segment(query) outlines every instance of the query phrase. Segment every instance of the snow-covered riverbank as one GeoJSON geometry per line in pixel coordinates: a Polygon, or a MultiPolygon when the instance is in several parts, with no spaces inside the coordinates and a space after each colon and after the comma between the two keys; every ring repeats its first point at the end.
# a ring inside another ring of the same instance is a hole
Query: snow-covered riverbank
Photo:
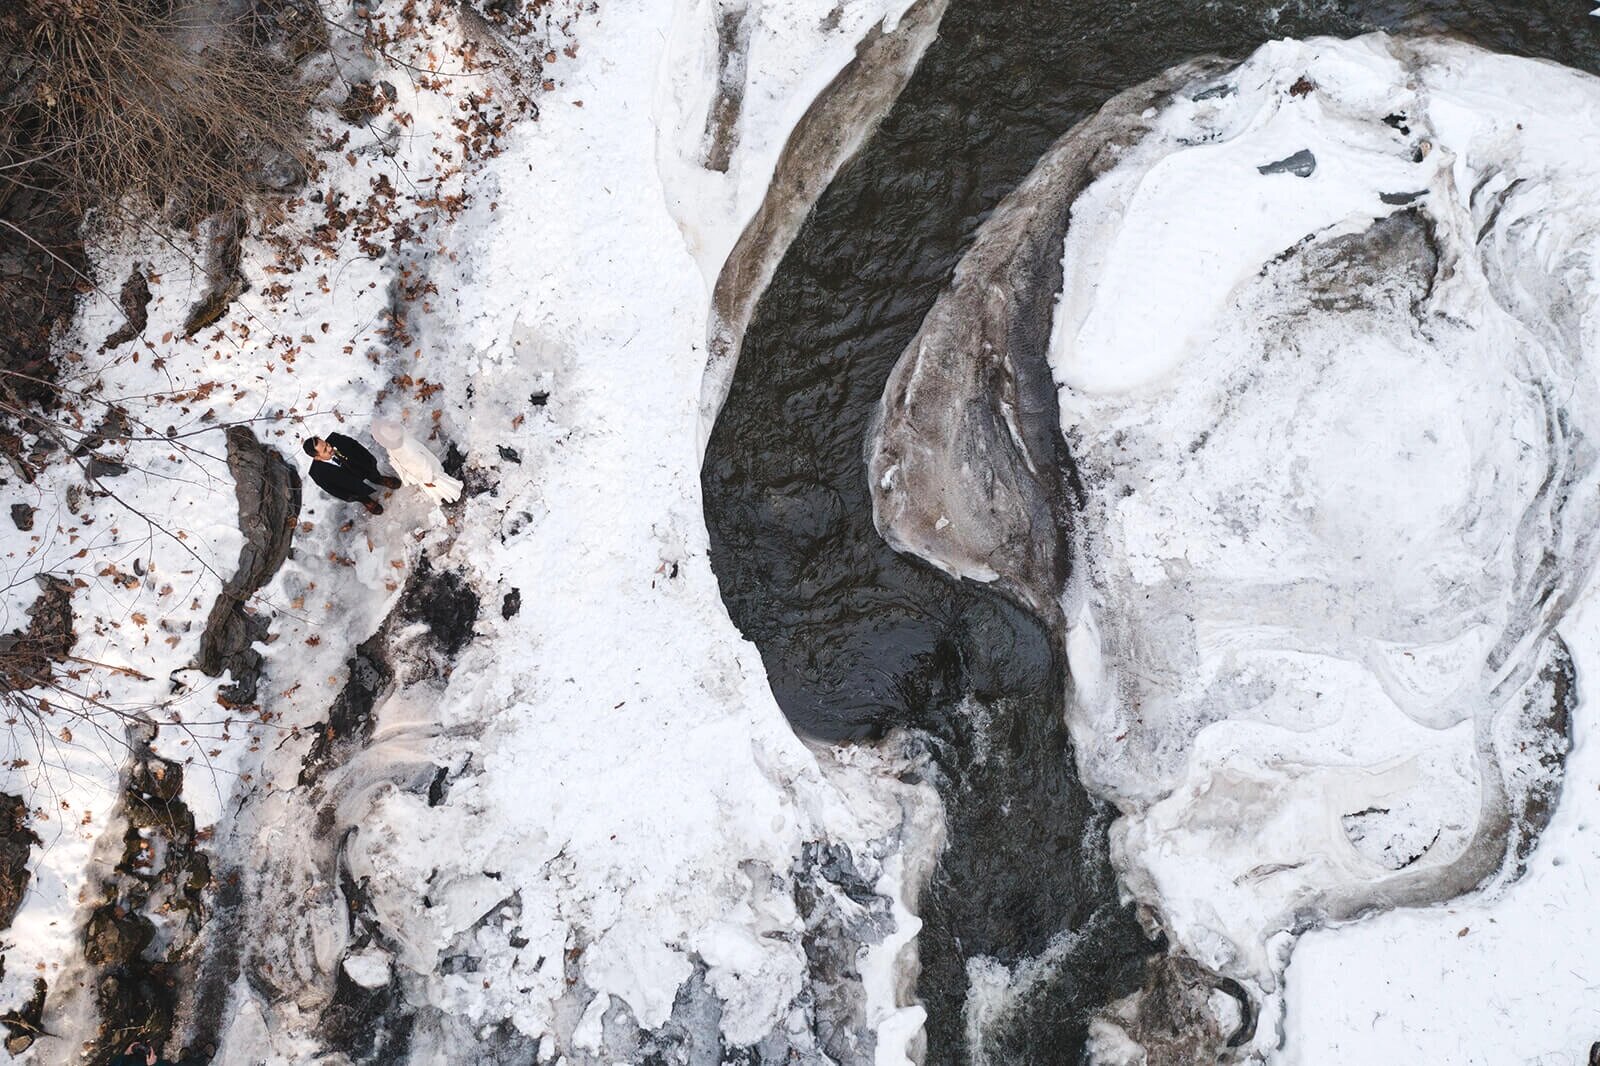
{"type": "MultiPolygon", "coordinates": [[[[458,50],[487,30],[446,17],[395,49],[440,75],[341,56],[395,92],[388,108],[352,130],[274,232],[292,243],[319,222],[331,225],[318,249],[246,239],[242,269],[251,286],[219,322],[186,341],[178,328],[205,279],[182,246],[133,237],[96,246],[93,265],[108,293],[141,261],[156,293],[143,337],[121,352],[94,354],[121,319],[110,301],[87,296],[65,345],[85,353],[69,380],[129,403],[141,419],[187,431],[251,417],[255,433],[303,470],[302,434],[362,431],[376,413],[399,420],[436,450],[464,452],[469,498],[445,517],[402,489],[374,519],[307,486],[292,557],[253,604],[273,628],[257,708],[217,707],[215,682],[189,670],[208,608],[240,547],[220,430],[187,438],[214,458],[184,456],[160,441],[132,441],[122,457],[133,470],[107,486],[175,536],[153,533],[113,497],[87,499],[77,521],[41,510],[39,542],[8,536],[19,562],[93,579],[74,599],[82,656],[142,673],[103,681],[108,704],[149,703],[163,728],[154,749],[184,765],[184,798],[236,892],[195,940],[208,980],[234,982],[222,1013],[187,988],[176,1040],[219,1043],[225,1061],[304,1062],[340,1050],[332,1013],[363,988],[382,1017],[409,1019],[389,1054],[485,1061],[531,1048],[572,1061],[631,1059],[649,1039],[702,1050],[767,1041],[773,1054],[837,1044],[842,1061],[898,1061],[917,1026],[898,954],[917,926],[903,902],[920,860],[901,856],[904,837],[936,842],[938,811],[926,787],[897,782],[892,753],[816,751],[796,739],[769,694],[758,656],[731,627],[707,563],[698,473],[711,285],[720,262],[761,203],[789,131],[870,32],[891,32],[906,2],[621,4],[549,14],[543,87],[510,84],[506,70],[469,73],[458,50]],[[401,602],[419,572],[445,573],[477,603],[443,651],[419,623],[381,637],[394,684],[382,685],[343,762],[306,772],[337,698],[346,709],[360,646],[401,602]],[[537,121],[510,105],[532,89],[537,121]],[[169,673],[189,689],[171,704],[169,673]]],[[[120,851],[120,738],[73,726],[74,743],[47,752],[48,776],[20,732],[3,783],[66,827],[33,854],[33,888],[7,939],[4,999],[20,1006],[38,974],[51,983],[45,1027],[71,1040],[93,1032],[95,966],[82,961],[82,925],[120,851]]],[[[60,466],[33,486],[41,504],[63,500],[81,473],[60,466]]],[[[61,1041],[37,1043],[35,1061],[63,1061],[61,1041]]],[[[11,589],[13,625],[33,590],[11,589]]]]}

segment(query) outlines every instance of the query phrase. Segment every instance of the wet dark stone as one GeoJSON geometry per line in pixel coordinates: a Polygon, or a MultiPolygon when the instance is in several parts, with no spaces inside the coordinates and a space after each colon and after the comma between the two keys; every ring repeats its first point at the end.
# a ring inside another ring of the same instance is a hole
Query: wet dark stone
{"type": "Polygon", "coordinates": [[[215,677],[227,669],[233,682],[219,693],[232,704],[245,705],[254,701],[263,658],[252,644],[267,635],[267,621],[254,616],[247,607],[249,599],[274,576],[288,554],[301,505],[300,473],[276,450],[260,442],[249,429],[236,425],[227,431],[228,463],[235,482],[240,528],[244,538],[235,572],[223,586],[209,614],[195,665],[208,676],[215,677]]]}
{"type": "Polygon", "coordinates": [[[1574,712],[1579,705],[1580,693],[1576,668],[1567,645],[1559,636],[1553,636],[1550,654],[1538,673],[1539,684],[1533,687],[1527,704],[1522,710],[1523,723],[1517,735],[1537,739],[1534,750],[1538,751],[1538,773],[1523,799],[1512,836],[1512,858],[1519,873],[1523,870],[1553,815],[1562,790],[1566,761],[1572,746],[1571,732],[1574,712]],[[1537,698],[1547,692],[1548,702],[1537,698]]]}
{"type": "Polygon", "coordinates": [[[348,664],[349,678],[331,706],[328,719],[317,731],[298,778],[300,786],[316,785],[330,767],[341,765],[370,739],[376,724],[373,713],[377,700],[393,683],[394,673],[385,656],[385,628],[358,646],[348,664]]]}
{"type": "Polygon", "coordinates": [[[242,241],[248,227],[248,220],[243,210],[233,209],[222,213],[211,220],[204,261],[208,282],[206,289],[187,315],[182,331],[186,338],[220,320],[237,297],[248,289],[248,283],[241,269],[242,241]]]}
{"type": "Polygon", "coordinates": [[[390,985],[368,990],[353,982],[340,965],[333,1000],[319,1018],[322,1035],[328,1046],[340,1049],[355,1063],[405,1062],[415,1020],[411,1012],[401,1009],[390,985]]]}
{"type": "Polygon", "coordinates": [[[520,454],[515,449],[502,445],[498,445],[497,450],[502,459],[513,463],[520,464],[521,462],[520,454]]]}
{"type": "Polygon", "coordinates": [[[501,615],[503,619],[508,620],[519,613],[521,605],[521,597],[520,590],[514,588],[502,598],[501,615]]]}
{"type": "Polygon", "coordinates": [[[547,405],[549,398],[549,393],[544,391],[538,391],[530,394],[530,402],[533,407],[543,407],[547,405]]]}
{"type": "Polygon", "coordinates": [[[417,568],[402,594],[399,613],[408,620],[426,622],[431,640],[447,658],[453,659],[471,639],[480,604],[478,596],[461,572],[435,570],[427,557],[419,561],[417,568]]]}
{"type": "Polygon", "coordinates": [[[10,512],[12,520],[17,529],[21,531],[31,531],[34,526],[34,517],[36,510],[33,506],[23,503],[11,504],[10,512]]]}
{"type": "Polygon", "coordinates": [[[76,639],[71,603],[72,586],[62,579],[49,575],[35,575],[35,581],[42,589],[26,612],[30,622],[26,630],[14,630],[0,636],[0,686],[19,692],[26,691],[50,677],[55,666],[69,658],[76,639]]]}
{"type": "Polygon", "coordinates": [[[32,995],[23,1006],[0,1015],[0,1025],[4,1025],[8,1035],[4,1043],[5,1048],[12,1056],[19,1055],[30,1047],[38,1036],[43,1035],[43,1013],[48,994],[48,985],[45,979],[35,977],[32,995]]]}
{"type": "Polygon", "coordinates": [[[33,847],[41,842],[28,826],[28,807],[19,796],[0,794],[0,930],[8,929],[24,898],[31,876],[27,864],[33,847]]]}
{"type": "Polygon", "coordinates": [[[142,799],[167,804],[177,801],[182,791],[182,772],[173,764],[155,756],[136,761],[130,777],[129,791],[142,799]]]}
{"type": "Polygon", "coordinates": [[[116,904],[105,904],[95,910],[90,917],[85,934],[85,956],[89,962],[98,965],[125,965],[139,955],[154,937],[154,927],[143,915],[124,911],[116,904]]]}
{"type": "Polygon", "coordinates": [[[116,478],[124,475],[130,470],[128,466],[120,462],[91,455],[86,465],[86,475],[91,479],[116,478]]]}
{"type": "Polygon", "coordinates": [[[127,823],[121,858],[101,886],[101,905],[92,913],[84,931],[85,957],[101,969],[93,982],[100,1029],[90,1043],[89,1062],[104,1063],[135,1037],[162,1045],[171,1035],[180,988],[192,982],[194,960],[189,951],[205,919],[201,900],[212,884],[209,859],[197,850],[194,817],[182,801],[183,767],[149,751],[153,729],[146,728],[135,742],[122,804],[127,823]],[[164,936],[160,951],[151,950],[158,914],[164,936]]]}
{"type": "Polygon", "coordinates": [[[1283,159],[1258,166],[1256,170],[1263,175],[1290,174],[1303,178],[1310,177],[1316,169],[1316,161],[1314,155],[1309,150],[1303,149],[1283,159]]]}
{"type": "Polygon", "coordinates": [[[476,465],[470,466],[466,465],[466,456],[453,441],[448,441],[442,464],[446,474],[463,482],[463,496],[470,498],[485,494],[497,494],[498,481],[492,472],[476,465]]]}
{"type": "Polygon", "coordinates": [[[428,807],[437,807],[444,803],[449,793],[449,767],[439,767],[430,783],[427,796],[428,807]]]}

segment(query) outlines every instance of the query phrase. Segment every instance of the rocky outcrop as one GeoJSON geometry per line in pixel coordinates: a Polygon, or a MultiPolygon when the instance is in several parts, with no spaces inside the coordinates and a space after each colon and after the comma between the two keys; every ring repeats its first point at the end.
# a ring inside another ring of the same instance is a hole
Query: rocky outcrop
{"type": "Polygon", "coordinates": [[[128,278],[121,288],[118,303],[124,317],[124,323],[107,337],[102,347],[102,351],[114,349],[132,340],[143,332],[148,322],[148,308],[152,295],[143,263],[135,263],[128,278]]]}
{"type": "Polygon", "coordinates": [[[220,693],[229,702],[242,705],[253,702],[263,659],[252,644],[266,635],[266,621],[252,614],[247,606],[250,598],[274,576],[288,554],[301,503],[301,483],[298,471],[275,450],[264,445],[246,427],[234,426],[227,433],[227,455],[235,486],[243,544],[235,572],[221,590],[208,617],[196,665],[204,673],[215,678],[227,670],[233,682],[220,693]]]}
{"type": "Polygon", "coordinates": [[[179,988],[191,982],[193,970],[188,951],[204,922],[202,898],[212,884],[210,861],[198,847],[195,820],[182,800],[183,768],[149,751],[150,729],[134,741],[133,759],[123,798],[125,819],[120,858],[100,887],[99,903],[91,912],[84,931],[84,959],[92,966],[91,981],[100,1025],[91,1050],[91,1061],[106,1062],[133,1038],[163,1043],[171,1036],[179,988]]]}
{"type": "Polygon", "coordinates": [[[183,327],[183,336],[190,336],[220,320],[236,298],[249,288],[240,266],[242,240],[247,229],[247,218],[241,210],[231,210],[218,215],[208,223],[210,232],[205,249],[205,269],[207,277],[207,287],[188,314],[183,327]]]}

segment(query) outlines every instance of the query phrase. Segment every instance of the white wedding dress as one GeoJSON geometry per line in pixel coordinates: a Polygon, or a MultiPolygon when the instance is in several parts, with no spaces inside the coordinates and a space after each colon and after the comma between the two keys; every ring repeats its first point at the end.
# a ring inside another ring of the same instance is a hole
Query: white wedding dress
{"type": "Polygon", "coordinates": [[[372,423],[372,436],[386,451],[390,463],[403,484],[418,486],[432,498],[436,505],[454,502],[461,494],[462,482],[446,474],[440,461],[424,444],[408,432],[396,420],[378,419],[372,423]]]}

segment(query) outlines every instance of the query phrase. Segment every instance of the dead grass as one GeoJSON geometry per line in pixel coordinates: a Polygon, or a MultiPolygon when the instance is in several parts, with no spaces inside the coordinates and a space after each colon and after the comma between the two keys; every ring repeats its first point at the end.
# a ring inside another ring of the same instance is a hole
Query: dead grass
{"type": "Polygon", "coordinates": [[[305,117],[318,88],[300,77],[278,13],[300,11],[299,5],[203,0],[8,0],[0,6],[0,74],[8,80],[0,90],[0,204],[17,189],[47,189],[77,210],[120,205],[136,212],[153,209],[190,221],[294,182],[310,160],[305,117]]]}

